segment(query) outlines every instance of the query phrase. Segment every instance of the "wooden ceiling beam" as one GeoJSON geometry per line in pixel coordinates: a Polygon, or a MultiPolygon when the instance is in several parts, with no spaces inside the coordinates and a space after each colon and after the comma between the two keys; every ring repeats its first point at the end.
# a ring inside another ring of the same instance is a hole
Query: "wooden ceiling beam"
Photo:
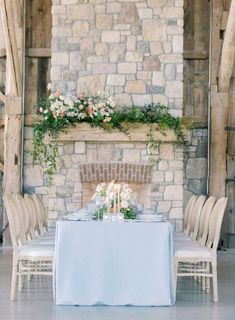
{"type": "Polygon", "coordinates": [[[219,92],[228,92],[230,84],[231,77],[232,75],[235,58],[235,0],[231,0],[230,10],[229,11],[227,25],[226,30],[224,35],[224,39],[222,49],[220,65],[219,72],[219,77],[218,82],[219,92]]]}

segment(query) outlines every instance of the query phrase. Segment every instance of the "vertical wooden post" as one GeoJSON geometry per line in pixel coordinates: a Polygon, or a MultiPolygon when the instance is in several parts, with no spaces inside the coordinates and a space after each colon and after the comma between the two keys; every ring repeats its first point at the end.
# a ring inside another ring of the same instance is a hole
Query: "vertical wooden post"
{"type": "Polygon", "coordinates": [[[219,74],[219,79],[218,83],[220,92],[228,92],[229,90],[230,82],[233,70],[234,63],[235,59],[235,0],[231,0],[230,10],[229,11],[227,23],[223,44],[221,56],[221,60],[219,74]]]}
{"type": "Polygon", "coordinates": [[[213,0],[212,5],[212,13],[211,48],[211,55],[210,68],[211,72],[210,76],[211,80],[211,118],[210,137],[211,141],[210,148],[210,165],[209,188],[209,194],[216,196],[224,196],[225,194],[226,165],[227,132],[226,132],[225,128],[227,124],[228,104],[228,92],[219,92],[218,85],[218,74],[219,70],[222,41],[220,37],[221,33],[220,29],[221,25],[221,20],[223,9],[221,0],[213,0]]]}
{"type": "MultiPolygon", "coordinates": [[[[22,62],[24,58],[24,49],[23,42],[24,34],[23,19],[23,14],[22,10],[23,6],[23,1],[17,1],[17,6],[13,0],[2,0],[2,18],[6,45],[7,67],[7,78],[8,80],[6,88],[5,111],[4,145],[4,179],[3,192],[6,194],[15,194],[21,192],[21,163],[22,133],[22,85],[23,81],[22,74],[22,62]]],[[[4,213],[3,222],[3,241],[4,245],[10,244],[10,238],[7,218],[6,213],[4,213]]]]}
{"type": "MultiPolygon", "coordinates": [[[[22,98],[13,96],[7,96],[6,107],[5,123],[4,134],[4,179],[3,190],[5,194],[16,194],[21,192],[21,153],[22,131],[22,116],[21,112],[22,104],[22,98]]],[[[4,212],[3,219],[3,241],[4,245],[10,244],[10,237],[6,212],[4,212]]]]}
{"type": "Polygon", "coordinates": [[[211,85],[211,107],[212,105],[211,114],[211,141],[210,164],[210,170],[209,191],[211,195],[218,196],[225,196],[225,180],[227,176],[226,163],[227,136],[225,128],[227,124],[228,112],[228,93],[218,92],[218,88],[217,85],[211,85]]]}

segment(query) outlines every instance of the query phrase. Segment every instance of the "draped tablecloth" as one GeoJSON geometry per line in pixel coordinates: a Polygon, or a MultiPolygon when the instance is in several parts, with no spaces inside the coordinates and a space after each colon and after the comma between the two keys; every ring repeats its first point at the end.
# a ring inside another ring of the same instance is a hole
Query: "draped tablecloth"
{"type": "Polygon", "coordinates": [[[124,305],[147,306],[161,306],[172,305],[175,300],[174,296],[172,227],[170,223],[166,222],[121,222],[71,221],[58,221],[57,226],[53,281],[54,298],[57,305],[124,305]]]}

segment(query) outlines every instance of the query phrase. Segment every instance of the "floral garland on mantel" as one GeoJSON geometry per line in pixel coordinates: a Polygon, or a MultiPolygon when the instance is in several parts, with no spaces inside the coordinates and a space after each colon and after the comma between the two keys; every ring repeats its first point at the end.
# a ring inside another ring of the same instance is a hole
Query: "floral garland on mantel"
{"type": "Polygon", "coordinates": [[[184,131],[186,126],[183,118],[179,117],[175,117],[170,114],[166,106],[159,104],[151,104],[143,106],[117,107],[112,97],[108,97],[104,94],[95,96],[89,96],[82,94],[78,96],[66,95],[62,95],[60,91],[51,92],[48,85],[49,93],[36,104],[37,112],[40,116],[40,121],[35,124],[34,128],[32,153],[33,164],[40,163],[46,166],[45,172],[48,176],[48,184],[51,185],[53,174],[57,171],[58,148],[58,140],[60,132],[66,132],[66,129],[78,123],[87,123],[92,127],[99,127],[107,131],[111,131],[115,129],[125,132],[128,136],[128,125],[130,128],[134,124],[149,124],[148,142],[149,150],[152,150],[158,147],[161,141],[154,141],[153,136],[153,132],[156,128],[153,124],[157,124],[157,128],[161,133],[166,135],[166,131],[170,129],[174,131],[178,144],[186,145],[187,140],[184,131]]]}

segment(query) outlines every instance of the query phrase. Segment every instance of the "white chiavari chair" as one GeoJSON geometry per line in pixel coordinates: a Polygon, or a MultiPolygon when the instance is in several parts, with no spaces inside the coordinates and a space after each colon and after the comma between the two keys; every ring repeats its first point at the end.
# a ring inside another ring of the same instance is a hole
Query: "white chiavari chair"
{"type": "Polygon", "coordinates": [[[194,276],[201,277],[212,278],[213,286],[213,298],[216,303],[218,300],[218,291],[217,268],[217,248],[219,240],[221,227],[224,214],[227,203],[227,198],[222,198],[217,201],[212,210],[209,220],[209,227],[208,236],[205,245],[198,244],[192,241],[190,245],[185,245],[185,242],[179,245],[174,248],[174,257],[175,279],[175,291],[177,284],[177,278],[180,277],[196,277],[194,276]],[[181,263],[184,265],[188,263],[193,266],[190,268],[180,268],[181,263]],[[197,265],[195,269],[193,265],[197,265]]]}
{"type": "MultiPolygon", "coordinates": [[[[22,277],[30,275],[39,275],[52,276],[52,268],[54,253],[54,245],[43,245],[37,244],[31,245],[24,231],[28,228],[24,227],[25,220],[25,216],[21,211],[15,196],[5,195],[3,197],[9,223],[10,231],[13,247],[13,256],[12,275],[11,292],[10,296],[11,300],[15,299],[17,279],[18,276],[20,282],[22,282],[22,277]]],[[[23,284],[19,283],[19,287],[21,288],[23,284]]]]}

